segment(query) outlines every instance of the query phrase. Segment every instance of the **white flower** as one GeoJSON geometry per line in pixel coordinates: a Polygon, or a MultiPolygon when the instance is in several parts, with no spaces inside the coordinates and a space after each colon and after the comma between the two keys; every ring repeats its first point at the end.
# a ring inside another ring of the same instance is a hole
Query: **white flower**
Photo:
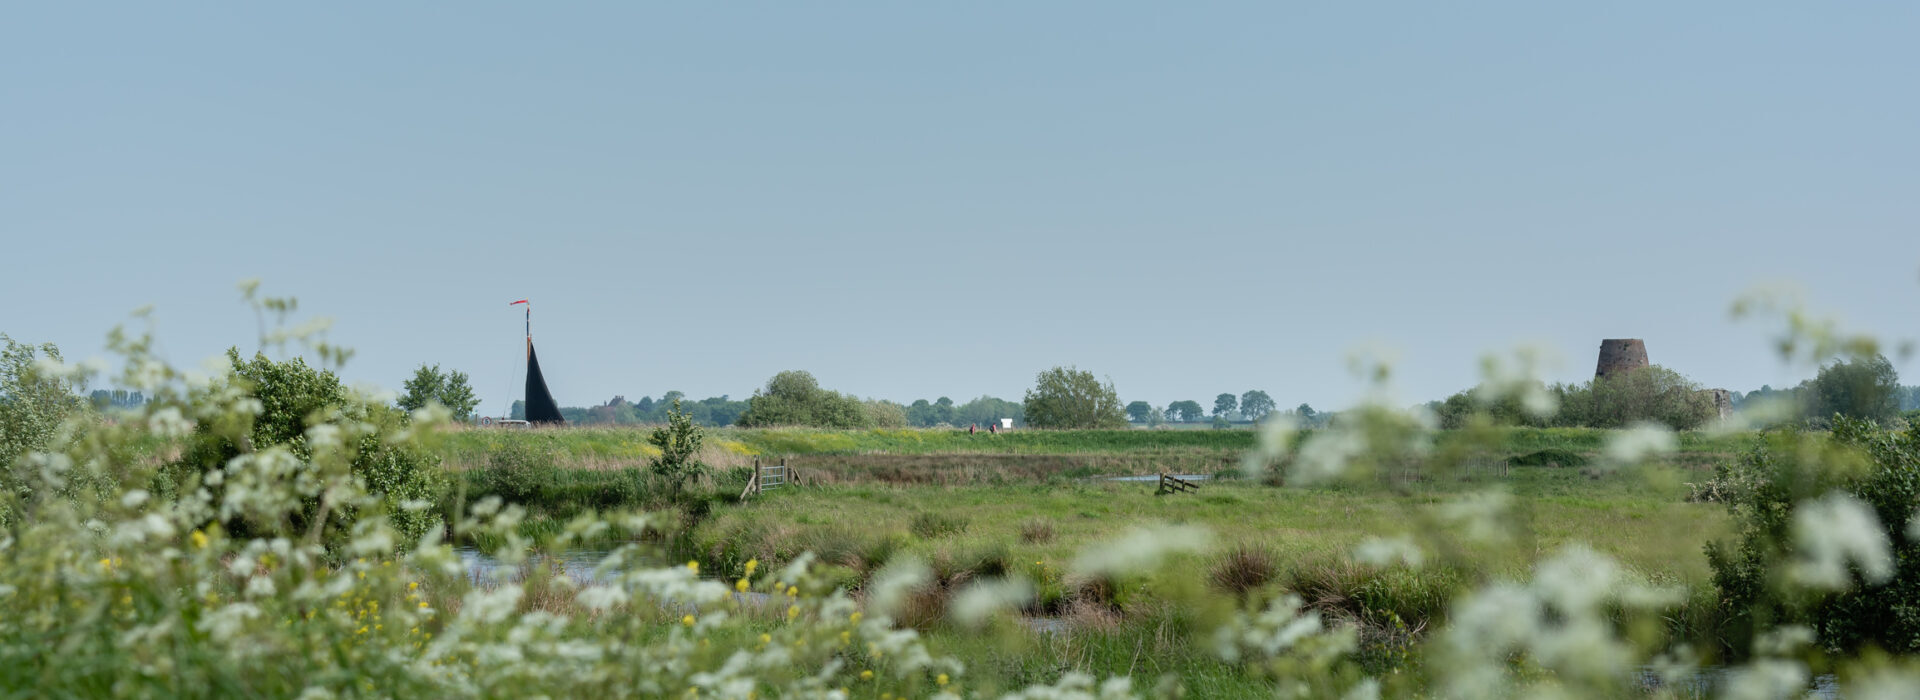
{"type": "Polygon", "coordinates": [[[1797,661],[1774,659],[1759,659],[1746,666],[1729,672],[1722,688],[1721,697],[1730,700],[1781,700],[1799,695],[1810,679],[1805,665],[1797,661]]]}
{"type": "Polygon", "coordinates": [[[913,591],[932,581],[932,572],[925,564],[916,558],[902,556],[888,562],[874,577],[869,587],[868,602],[876,613],[887,616],[896,615],[913,591]]]}
{"type": "Polygon", "coordinates": [[[1411,568],[1421,567],[1424,561],[1424,554],[1420,547],[1409,537],[1403,535],[1391,538],[1369,537],[1356,548],[1353,556],[1356,561],[1375,566],[1404,565],[1411,568]]]}
{"type": "Polygon", "coordinates": [[[147,421],[149,431],[157,436],[165,438],[178,438],[188,434],[194,429],[194,424],[184,417],[180,409],[174,406],[166,406],[152,412],[147,421]]]}
{"type": "Polygon", "coordinates": [[[967,627],[979,627],[1001,610],[1024,606],[1032,600],[1035,592],[1033,584],[1024,578],[1015,577],[982,581],[969,586],[956,595],[949,607],[956,622],[967,627]]]}
{"type": "Polygon", "coordinates": [[[1883,583],[1893,577],[1894,565],[1887,535],[1871,508],[1849,495],[1836,491],[1817,500],[1801,503],[1794,513],[1793,526],[1797,557],[1789,569],[1790,578],[1809,587],[1831,590],[1843,590],[1853,585],[1847,564],[1856,564],[1867,582],[1875,584],[1883,583]]]}
{"type": "Polygon", "coordinates": [[[581,590],[575,597],[577,602],[593,611],[603,611],[609,608],[626,603],[631,598],[624,590],[611,586],[590,586],[581,590]]]}
{"type": "Polygon", "coordinates": [[[1669,455],[1678,450],[1678,441],[1672,431],[1662,425],[1651,423],[1640,423],[1610,436],[1604,448],[1598,466],[1607,471],[1635,465],[1655,457],[1669,455]]]}
{"type": "Polygon", "coordinates": [[[493,589],[477,589],[467,594],[460,612],[462,618],[476,619],[488,623],[499,623],[514,613],[523,592],[519,585],[503,584],[493,589]]]}
{"type": "Polygon", "coordinates": [[[1242,472],[1251,477],[1260,475],[1271,462],[1283,456],[1290,447],[1292,436],[1297,430],[1296,422],[1293,416],[1276,412],[1268,415],[1262,422],[1258,432],[1256,448],[1245,455],[1242,462],[1242,472]]]}
{"type": "Polygon", "coordinates": [[[1364,436],[1352,430],[1335,428],[1314,434],[1307,439],[1301,447],[1288,473],[1289,483],[1300,485],[1310,485],[1331,480],[1339,476],[1345,469],[1348,462],[1365,451],[1368,446],[1364,436]]]}
{"type": "Polygon", "coordinates": [[[1479,541],[1501,541],[1508,536],[1503,520],[1512,500],[1512,495],[1502,490],[1488,490],[1467,494],[1438,506],[1438,516],[1467,538],[1479,541]]]}
{"type": "Polygon", "coordinates": [[[1142,571],[1156,566],[1166,556],[1177,552],[1196,551],[1204,548],[1210,540],[1208,531],[1197,526],[1180,525],[1156,528],[1136,528],[1122,538],[1084,550],[1076,557],[1072,565],[1073,572],[1086,576],[1113,576],[1142,571]]]}

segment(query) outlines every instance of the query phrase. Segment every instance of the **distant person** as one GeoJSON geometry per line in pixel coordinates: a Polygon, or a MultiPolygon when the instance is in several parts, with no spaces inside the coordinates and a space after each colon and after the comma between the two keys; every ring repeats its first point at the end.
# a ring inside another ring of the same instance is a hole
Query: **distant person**
{"type": "Polygon", "coordinates": [[[998,421],[989,423],[989,432],[997,434],[997,430],[999,425],[998,421]]]}
{"type": "Polygon", "coordinates": [[[976,430],[977,424],[969,424],[969,434],[971,435],[975,434],[976,430]]]}

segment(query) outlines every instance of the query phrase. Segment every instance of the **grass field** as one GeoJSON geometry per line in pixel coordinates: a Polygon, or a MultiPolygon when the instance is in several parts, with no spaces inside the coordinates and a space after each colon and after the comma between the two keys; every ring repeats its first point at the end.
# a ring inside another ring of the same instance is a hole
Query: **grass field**
{"type": "MultiPolygon", "coordinates": [[[[1681,435],[1681,451],[1657,464],[1609,474],[1579,466],[1599,456],[1607,431],[1513,429],[1496,435],[1481,461],[1512,465],[1465,479],[1368,480],[1302,489],[1237,479],[1241,455],[1255,444],[1251,431],[1021,431],[998,435],[916,431],[724,430],[712,432],[701,457],[717,467],[703,484],[709,495],[691,514],[673,549],[720,576],[737,576],[750,561],[778,567],[809,551],[829,566],[828,576],[857,595],[889,563],[909,559],[927,562],[935,578],[915,599],[922,614],[907,616],[943,648],[990,669],[991,684],[1010,688],[1057,677],[1062,669],[1133,676],[1150,685],[1160,668],[1178,674],[1187,688],[1231,695],[1271,686],[1217,660],[1184,631],[1196,616],[1218,616],[1251,590],[1295,590],[1325,614],[1358,623],[1363,632],[1362,658],[1383,673],[1419,662],[1403,657],[1422,633],[1443,623],[1449,601],[1462,591],[1496,580],[1526,578],[1534,563],[1575,542],[1613,556],[1638,579],[1683,587],[1690,601],[1667,620],[1672,633],[1711,648],[1718,627],[1703,545],[1730,530],[1724,507],[1686,501],[1686,482],[1706,480],[1712,464],[1744,451],[1752,438],[1681,435]],[[941,620],[950,597],[969,583],[1013,575],[1037,586],[1024,614],[1056,621],[1056,634],[1019,633],[988,643],[941,620]],[[1129,533],[1195,526],[1209,534],[1206,548],[1178,555],[1162,574],[1114,581],[1074,574],[1079,556],[1129,533]],[[1431,554],[1421,569],[1355,564],[1355,549],[1377,537],[1410,542],[1431,554]],[[808,484],[740,500],[748,465],[756,459],[794,464],[808,484]],[[1483,541],[1468,536],[1458,505],[1491,488],[1508,496],[1493,518],[1500,535],[1483,541]],[[1156,495],[1154,482],[1106,482],[1100,475],[1152,474],[1161,471],[1219,475],[1193,494],[1156,495]]],[[[512,441],[551,456],[552,467],[521,500],[534,514],[521,528],[537,539],[580,512],[658,503],[641,467],[650,461],[642,429],[562,429],[525,431],[461,431],[450,437],[447,461],[474,497],[488,493],[487,454],[512,441]]]]}

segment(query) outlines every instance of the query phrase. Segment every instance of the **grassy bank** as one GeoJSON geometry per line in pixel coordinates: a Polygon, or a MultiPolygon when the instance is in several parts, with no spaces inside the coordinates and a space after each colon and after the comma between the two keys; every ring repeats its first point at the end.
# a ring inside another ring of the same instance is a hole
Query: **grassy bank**
{"type": "MultiPolygon", "coordinates": [[[[701,457],[710,465],[722,468],[745,466],[754,460],[795,459],[796,464],[822,466],[851,462],[852,457],[869,458],[868,465],[878,465],[888,458],[929,457],[948,466],[968,464],[968,458],[987,455],[1005,457],[1004,464],[1020,464],[1023,458],[1047,456],[1066,458],[1032,463],[1099,467],[1109,464],[1106,474],[1151,473],[1167,466],[1208,474],[1215,467],[1237,463],[1239,456],[1255,446],[1256,434],[1248,430],[1107,430],[1071,431],[1020,430],[997,434],[927,429],[824,430],[793,428],[767,429],[724,428],[711,430],[701,457]]],[[[529,445],[550,456],[556,466],[573,469],[618,469],[648,464],[659,452],[645,441],[650,428],[461,429],[452,432],[444,441],[447,466],[458,471],[486,464],[487,456],[509,444],[529,445]]],[[[1610,432],[1606,430],[1513,428],[1501,431],[1501,452],[1514,455],[1559,448],[1591,457],[1599,452],[1610,432]]],[[[1701,462],[1742,451],[1753,442],[1750,434],[1716,438],[1702,433],[1681,433],[1679,461],[1701,462]]]]}

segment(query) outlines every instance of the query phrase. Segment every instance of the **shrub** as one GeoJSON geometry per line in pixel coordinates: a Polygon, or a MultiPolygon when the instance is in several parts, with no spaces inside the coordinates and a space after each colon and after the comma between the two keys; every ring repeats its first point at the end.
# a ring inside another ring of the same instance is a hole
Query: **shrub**
{"type": "Polygon", "coordinates": [[[1724,464],[1715,472],[1719,493],[1741,527],[1737,544],[1710,543],[1707,553],[1735,650],[1743,650],[1742,641],[1771,626],[1786,623],[1809,623],[1828,650],[1854,650],[1875,646],[1904,653],[1920,651],[1920,546],[1908,534],[1908,523],[1920,498],[1920,427],[1894,433],[1866,420],[1838,417],[1830,437],[1794,431],[1775,432],[1740,461],[1724,464]],[[1843,586],[1816,586],[1787,576],[1806,560],[1796,558],[1796,528],[1808,527],[1798,513],[1814,502],[1830,503],[1836,494],[1857,500],[1873,512],[1880,532],[1844,532],[1851,541],[1883,539],[1891,546],[1892,573],[1883,580],[1851,565],[1843,586]]]}
{"type": "MultiPolygon", "coordinates": [[[[208,478],[213,473],[236,474],[236,459],[248,456],[261,471],[272,473],[271,448],[283,448],[296,460],[315,463],[317,469],[343,468],[365,483],[368,492],[377,497],[404,547],[413,545],[426,532],[442,527],[441,514],[432,508],[406,507],[402,505],[436,502],[447,484],[437,455],[391,438],[405,428],[405,414],[349,392],[331,371],[313,368],[300,358],[276,362],[259,353],[246,361],[231,347],[227,354],[231,370],[224,380],[201,390],[200,401],[232,400],[242,396],[258,402],[251,415],[198,422],[180,459],[170,463],[156,486],[164,493],[187,494],[204,487],[217,496],[233,487],[234,477],[208,478]]],[[[275,521],[239,514],[222,516],[226,525],[247,532],[305,533],[316,521],[324,521],[324,538],[331,546],[343,540],[360,514],[319,491],[304,493],[304,507],[290,519],[275,521]]],[[[302,478],[298,474],[284,477],[262,475],[258,478],[302,478]]]]}
{"type": "Polygon", "coordinates": [[[1650,366],[1584,384],[1558,387],[1560,409],[1554,420],[1555,425],[1606,428],[1623,428],[1639,422],[1655,422],[1676,430],[1688,430],[1702,426],[1718,415],[1714,402],[1698,385],[1675,371],[1660,366],[1650,366]]]}
{"type": "Polygon", "coordinates": [[[546,451],[536,449],[529,441],[509,440],[487,454],[482,480],[484,495],[495,495],[509,503],[530,504],[538,498],[542,486],[552,481],[556,475],[551,456],[546,451]]]}

